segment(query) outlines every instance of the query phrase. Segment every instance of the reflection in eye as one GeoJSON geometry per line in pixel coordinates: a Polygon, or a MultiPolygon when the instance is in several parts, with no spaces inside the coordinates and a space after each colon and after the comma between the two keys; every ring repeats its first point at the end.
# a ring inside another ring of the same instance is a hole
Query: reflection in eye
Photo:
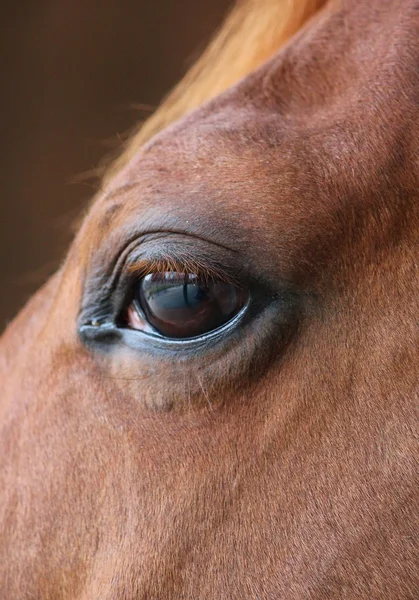
{"type": "Polygon", "coordinates": [[[214,330],[225,324],[235,316],[245,304],[248,298],[248,292],[228,282],[216,279],[206,280],[192,273],[168,272],[162,273],[152,273],[147,275],[137,283],[133,301],[128,310],[127,322],[131,328],[149,331],[150,327],[161,335],[170,338],[189,338],[201,335],[214,330]]]}

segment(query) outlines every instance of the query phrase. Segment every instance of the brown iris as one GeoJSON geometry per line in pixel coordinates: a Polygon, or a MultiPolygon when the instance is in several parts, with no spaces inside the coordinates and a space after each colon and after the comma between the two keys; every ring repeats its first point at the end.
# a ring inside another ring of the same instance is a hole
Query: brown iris
{"type": "Polygon", "coordinates": [[[168,271],[164,273],[151,273],[142,278],[136,286],[134,298],[128,312],[128,324],[135,329],[149,330],[149,326],[163,336],[171,338],[189,338],[205,334],[218,328],[233,318],[244,306],[248,298],[247,291],[226,281],[214,279],[206,280],[195,274],[168,271]]]}

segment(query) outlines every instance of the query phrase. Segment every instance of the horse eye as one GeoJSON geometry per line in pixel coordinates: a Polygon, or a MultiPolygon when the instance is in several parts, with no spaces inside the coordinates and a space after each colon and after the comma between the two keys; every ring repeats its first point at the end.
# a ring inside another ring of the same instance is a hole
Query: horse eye
{"type": "Polygon", "coordinates": [[[248,298],[248,292],[230,283],[217,279],[206,281],[194,274],[187,274],[175,272],[149,274],[139,281],[136,286],[133,300],[128,310],[127,323],[129,327],[146,331],[155,331],[163,336],[171,338],[191,338],[213,331],[231,320],[244,306],[248,298]]]}

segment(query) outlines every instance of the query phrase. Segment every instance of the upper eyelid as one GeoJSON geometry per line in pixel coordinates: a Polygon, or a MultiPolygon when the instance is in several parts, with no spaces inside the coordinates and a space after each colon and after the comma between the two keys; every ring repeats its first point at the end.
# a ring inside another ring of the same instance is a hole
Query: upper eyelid
{"type": "Polygon", "coordinates": [[[121,276],[139,278],[153,272],[159,272],[176,271],[184,273],[193,273],[209,279],[220,279],[236,285],[241,285],[249,278],[235,252],[202,239],[184,235],[174,234],[173,236],[141,242],[136,246],[131,248],[129,253],[126,253],[123,262],[119,262],[121,276]]]}
{"type": "MultiPolygon", "coordinates": [[[[188,240],[188,244],[204,244],[220,251],[228,252],[230,254],[239,254],[238,250],[231,248],[216,241],[206,238],[194,233],[179,230],[151,229],[147,230],[134,230],[125,240],[124,244],[117,243],[116,246],[119,250],[114,256],[114,260],[110,262],[115,267],[119,264],[131,254],[135,248],[141,249],[142,247],[151,243],[163,244],[167,242],[167,239],[176,241],[177,239],[188,240]]],[[[126,237],[124,233],[116,231],[114,235],[116,240],[126,237]]],[[[107,253],[110,241],[112,246],[112,240],[107,240],[106,249],[107,253]]]]}

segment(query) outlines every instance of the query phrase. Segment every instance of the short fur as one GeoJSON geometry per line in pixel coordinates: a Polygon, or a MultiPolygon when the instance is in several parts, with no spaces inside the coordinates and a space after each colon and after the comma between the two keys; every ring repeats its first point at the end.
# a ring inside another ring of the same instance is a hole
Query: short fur
{"type": "MultiPolygon", "coordinates": [[[[419,13],[417,0],[332,0],[271,59],[257,49],[241,69],[232,69],[233,80],[264,62],[239,82],[160,131],[145,144],[137,138],[87,215],[61,269],[19,314],[0,341],[0,595],[1,599],[84,600],[306,600],[414,600],[419,589],[417,534],[418,499],[417,440],[419,275],[417,265],[419,228],[419,13]],[[127,308],[129,293],[121,281],[134,276],[128,265],[158,264],[193,256],[193,264],[232,272],[252,293],[251,307],[240,325],[207,344],[164,345],[136,332],[114,327],[116,315],[127,308]]],[[[187,109],[181,100],[149,126],[153,131],[187,109]]],[[[272,22],[252,3],[258,34],[272,22]]],[[[198,104],[216,91],[211,82],[197,99],[191,92],[191,102],[198,104]]],[[[241,29],[234,45],[249,43],[241,29]]]]}

